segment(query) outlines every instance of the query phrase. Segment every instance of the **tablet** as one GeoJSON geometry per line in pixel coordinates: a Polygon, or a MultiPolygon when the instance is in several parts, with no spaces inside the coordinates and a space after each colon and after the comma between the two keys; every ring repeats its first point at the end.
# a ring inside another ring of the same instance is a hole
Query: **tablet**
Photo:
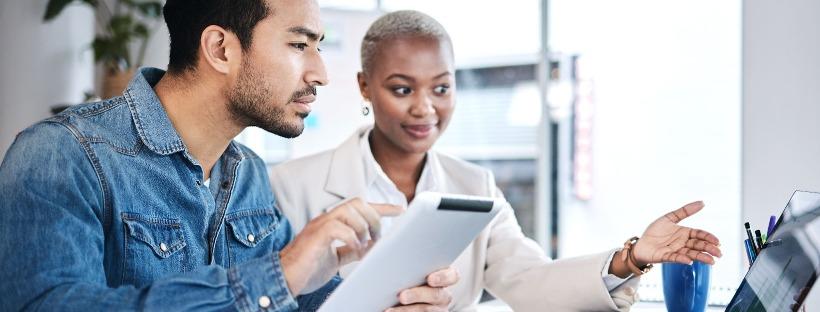
{"type": "Polygon", "coordinates": [[[471,242],[488,224],[499,211],[508,206],[505,199],[425,192],[417,195],[403,215],[395,220],[390,229],[372,248],[330,296],[320,308],[319,312],[340,311],[381,311],[398,304],[398,295],[401,290],[425,284],[427,275],[452,264],[471,242]]]}

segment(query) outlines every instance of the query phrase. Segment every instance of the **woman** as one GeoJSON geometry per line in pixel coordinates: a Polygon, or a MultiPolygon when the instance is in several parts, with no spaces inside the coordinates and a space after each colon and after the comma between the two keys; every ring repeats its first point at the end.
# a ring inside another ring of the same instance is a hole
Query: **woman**
{"type": "MultiPolygon", "coordinates": [[[[418,192],[428,191],[502,197],[490,172],[478,166],[431,150],[432,146],[446,128],[454,110],[455,78],[451,41],[442,26],[429,16],[413,11],[399,11],[385,15],[371,25],[361,46],[362,70],[358,75],[360,91],[365,100],[371,104],[376,124],[360,130],[336,149],[282,164],[272,170],[271,178],[278,205],[289,218],[297,231],[309,220],[341,200],[356,197],[372,202],[407,206],[418,192]]],[[[667,214],[651,224],[634,246],[628,242],[623,249],[615,249],[584,257],[552,261],[546,257],[538,245],[523,235],[511,209],[504,210],[487,226],[453,264],[462,278],[450,288],[453,298],[450,310],[474,310],[484,288],[518,311],[627,310],[634,301],[638,277],[648,264],[669,261],[688,263],[695,259],[713,264],[713,256],[720,256],[717,238],[707,232],[678,226],[676,222],[702,209],[703,203],[696,202],[667,214]]],[[[363,113],[368,114],[370,107],[364,106],[363,113]]],[[[383,230],[389,230],[389,224],[383,224],[383,230]]]]}

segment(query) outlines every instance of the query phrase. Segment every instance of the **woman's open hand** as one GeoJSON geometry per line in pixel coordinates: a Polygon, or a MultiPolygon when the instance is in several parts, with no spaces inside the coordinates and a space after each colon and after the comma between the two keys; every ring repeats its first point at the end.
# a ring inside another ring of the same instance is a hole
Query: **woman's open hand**
{"type": "Polygon", "coordinates": [[[676,262],[684,264],[690,264],[695,260],[714,265],[714,257],[722,257],[718,237],[706,231],[678,225],[680,221],[700,211],[704,206],[704,202],[698,201],[686,205],[659,218],[649,225],[634,247],[634,256],[638,266],[643,266],[650,263],[671,262],[676,262]]]}

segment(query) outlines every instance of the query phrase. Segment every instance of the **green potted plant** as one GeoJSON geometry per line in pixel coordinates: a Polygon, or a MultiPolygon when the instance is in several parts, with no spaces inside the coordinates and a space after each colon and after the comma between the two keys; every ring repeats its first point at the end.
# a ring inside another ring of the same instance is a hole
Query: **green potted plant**
{"type": "Polygon", "coordinates": [[[101,92],[101,98],[113,97],[121,93],[134,73],[135,69],[142,65],[145,56],[148,40],[160,21],[163,3],[156,1],[126,0],[49,0],[43,18],[46,22],[55,18],[69,5],[76,2],[91,6],[95,11],[98,33],[91,44],[94,54],[95,61],[103,66],[105,75],[102,80],[103,86],[101,92]],[[131,46],[137,47],[136,58],[132,54],[131,46]]]}

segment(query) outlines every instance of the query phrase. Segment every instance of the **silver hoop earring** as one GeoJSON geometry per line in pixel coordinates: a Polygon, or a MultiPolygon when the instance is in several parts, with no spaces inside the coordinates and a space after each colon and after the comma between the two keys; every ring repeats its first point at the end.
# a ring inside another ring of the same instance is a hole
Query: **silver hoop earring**
{"type": "Polygon", "coordinates": [[[361,111],[363,116],[368,116],[370,113],[370,108],[368,104],[369,102],[363,99],[361,107],[361,111]]]}

